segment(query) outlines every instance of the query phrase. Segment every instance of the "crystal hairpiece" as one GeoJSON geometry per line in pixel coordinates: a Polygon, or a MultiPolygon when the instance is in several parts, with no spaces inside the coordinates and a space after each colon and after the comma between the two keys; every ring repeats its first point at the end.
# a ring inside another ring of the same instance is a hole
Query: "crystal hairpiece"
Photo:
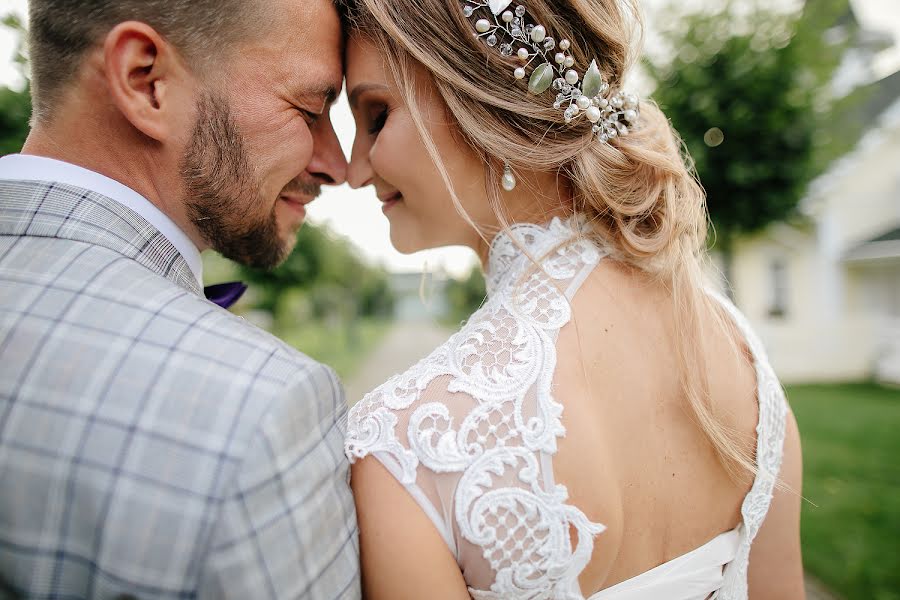
{"type": "Polygon", "coordinates": [[[606,142],[620,135],[626,135],[639,119],[639,102],[636,96],[618,91],[607,97],[610,88],[593,59],[583,77],[573,68],[575,61],[569,51],[570,41],[562,38],[558,43],[548,35],[544,26],[526,22],[526,7],[518,4],[514,10],[508,10],[513,0],[465,0],[462,12],[470,19],[478,9],[488,8],[493,19],[479,18],[474,23],[476,37],[485,39],[488,46],[498,48],[501,55],[508,57],[516,55],[522,64],[513,71],[514,79],[525,79],[527,67],[539,62],[531,73],[528,83],[528,92],[539,95],[551,88],[558,92],[553,106],[558,109],[564,107],[564,122],[569,123],[582,114],[593,124],[592,130],[600,142],[606,142]],[[549,53],[558,50],[551,58],[549,53]]]}

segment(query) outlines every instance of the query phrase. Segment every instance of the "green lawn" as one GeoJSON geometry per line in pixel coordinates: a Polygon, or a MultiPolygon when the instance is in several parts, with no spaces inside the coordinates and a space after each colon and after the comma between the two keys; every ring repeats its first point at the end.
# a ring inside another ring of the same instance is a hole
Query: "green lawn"
{"type": "Polygon", "coordinates": [[[843,384],[839,385],[809,385],[788,387],[788,396],[799,425],[804,453],[804,495],[811,503],[804,503],[802,514],[802,544],[806,569],[848,600],[900,600],[900,450],[900,391],[871,384],[843,384]]]}

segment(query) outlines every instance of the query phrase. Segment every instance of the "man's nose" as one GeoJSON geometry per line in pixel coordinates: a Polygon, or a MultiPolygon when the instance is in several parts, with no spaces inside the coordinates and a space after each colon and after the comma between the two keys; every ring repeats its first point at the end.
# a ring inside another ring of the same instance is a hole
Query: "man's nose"
{"type": "Polygon", "coordinates": [[[313,138],[314,146],[312,159],[307,169],[309,173],[315,176],[327,185],[342,185],[346,180],[348,165],[333,127],[329,119],[324,119],[314,125],[313,138]]]}

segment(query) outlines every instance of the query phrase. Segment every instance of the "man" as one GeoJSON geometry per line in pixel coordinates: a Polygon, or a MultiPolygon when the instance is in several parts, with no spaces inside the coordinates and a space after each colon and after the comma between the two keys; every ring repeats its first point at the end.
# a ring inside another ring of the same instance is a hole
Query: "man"
{"type": "Polygon", "coordinates": [[[342,184],[347,166],[327,115],[342,82],[339,14],[328,0],[29,0],[34,109],[33,130],[21,154],[0,161],[0,596],[39,598],[359,598],[357,527],[343,451],[345,401],[334,373],[202,297],[200,251],[210,247],[241,263],[266,268],[277,264],[290,253],[307,205],[325,184],[342,184]]]}

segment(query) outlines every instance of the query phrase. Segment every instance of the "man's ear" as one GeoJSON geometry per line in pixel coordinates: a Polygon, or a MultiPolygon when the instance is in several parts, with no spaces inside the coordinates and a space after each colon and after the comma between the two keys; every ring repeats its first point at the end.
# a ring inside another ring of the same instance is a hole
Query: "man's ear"
{"type": "Polygon", "coordinates": [[[178,115],[171,114],[175,104],[181,104],[174,99],[178,96],[185,96],[190,91],[176,89],[189,83],[189,79],[186,67],[178,52],[151,27],[141,22],[130,21],[119,24],[107,34],[104,45],[104,57],[106,78],[112,101],[124,116],[135,128],[156,141],[163,142],[178,134],[178,115]]]}

